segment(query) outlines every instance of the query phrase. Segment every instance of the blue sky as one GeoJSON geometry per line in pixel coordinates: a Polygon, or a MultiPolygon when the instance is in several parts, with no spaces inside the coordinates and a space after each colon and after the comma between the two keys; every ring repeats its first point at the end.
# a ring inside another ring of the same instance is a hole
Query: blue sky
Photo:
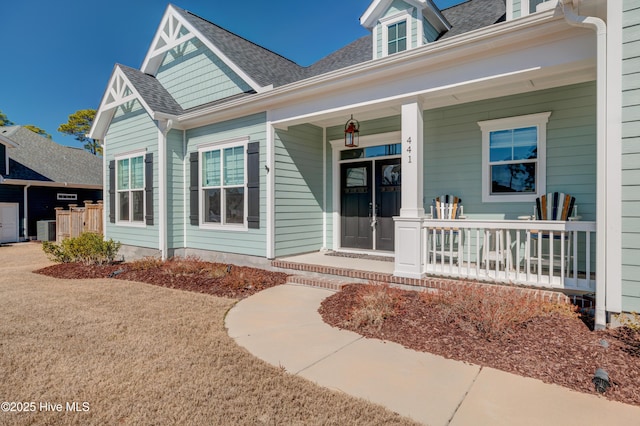
{"type": "MultiPolygon", "coordinates": [[[[50,133],[55,141],[65,145],[80,146],[74,139],[57,132],[58,125],[67,122],[68,115],[80,109],[97,108],[115,63],[121,63],[136,68],[140,67],[168,3],[168,0],[111,0],[103,2],[72,0],[22,0],[6,2],[1,8],[0,39],[2,43],[0,74],[0,109],[16,124],[33,124],[50,133]]],[[[208,0],[172,0],[173,3],[294,61],[301,65],[308,65],[369,32],[359,25],[359,18],[369,5],[371,0],[274,1],[258,0],[232,1],[208,0]]],[[[463,0],[434,0],[442,10],[463,0]]]]}

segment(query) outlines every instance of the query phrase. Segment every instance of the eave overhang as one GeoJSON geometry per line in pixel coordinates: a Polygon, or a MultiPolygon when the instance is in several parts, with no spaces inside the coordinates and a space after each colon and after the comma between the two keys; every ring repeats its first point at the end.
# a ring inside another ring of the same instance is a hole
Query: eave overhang
{"type": "Polygon", "coordinates": [[[79,189],[95,189],[99,190],[104,189],[102,185],[75,183],[65,182],[43,181],[33,180],[17,179],[5,178],[1,183],[6,185],[25,186],[29,186],[52,187],[61,187],[79,189]]]}
{"type": "Polygon", "coordinates": [[[8,147],[12,148],[16,148],[17,146],[13,141],[6,137],[1,134],[0,135],[0,143],[1,143],[8,147]]]}
{"type": "MultiPolygon", "coordinates": [[[[560,38],[575,35],[577,30],[567,25],[562,16],[557,14],[555,10],[533,14],[526,17],[497,24],[394,55],[362,63],[276,88],[267,93],[260,93],[240,99],[186,113],[177,118],[180,128],[192,128],[204,125],[214,121],[223,121],[237,117],[266,111],[303,101],[310,98],[353,89],[357,86],[367,86],[376,87],[392,79],[396,79],[400,71],[404,75],[417,72],[424,73],[446,67],[459,68],[472,59],[484,56],[490,51],[499,51],[503,49],[524,49],[560,38]]],[[[417,93],[409,93],[405,96],[417,96],[417,93]]]]}

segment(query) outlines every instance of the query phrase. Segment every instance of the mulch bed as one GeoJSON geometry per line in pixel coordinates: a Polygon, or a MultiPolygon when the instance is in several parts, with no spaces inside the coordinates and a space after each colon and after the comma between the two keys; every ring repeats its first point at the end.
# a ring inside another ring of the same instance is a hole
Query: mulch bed
{"type": "MultiPolygon", "coordinates": [[[[319,310],[325,322],[339,328],[349,329],[367,337],[397,342],[408,348],[502,370],[556,384],[585,393],[596,394],[592,379],[597,368],[604,368],[609,374],[611,386],[604,395],[608,399],[640,406],[640,332],[625,327],[594,332],[589,329],[589,318],[570,318],[553,315],[528,322],[518,329],[516,333],[503,338],[489,340],[453,323],[442,323],[442,315],[422,302],[418,292],[402,291],[395,314],[386,318],[381,327],[353,327],[348,321],[358,298],[358,289],[362,285],[349,285],[323,301],[319,310]],[[602,346],[603,339],[608,347],[602,346]]],[[[56,264],[34,272],[54,277],[72,279],[109,278],[143,282],[159,286],[233,298],[243,298],[262,290],[286,282],[286,274],[247,267],[218,265],[224,272],[215,277],[208,273],[176,273],[169,260],[162,267],[138,269],[127,263],[92,267],[76,263],[56,264]]]]}
{"type": "Polygon", "coordinates": [[[319,310],[325,322],[336,327],[350,330],[367,337],[392,341],[414,350],[427,352],[448,358],[477,364],[556,384],[585,393],[597,394],[592,379],[597,368],[603,368],[608,372],[612,385],[604,394],[605,398],[630,404],[640,405],[640,332],[625,327],[600,331],[591,331],[582,319],[556,315],[536,319],[523,325],[514,334],[490,341],[469,329],[463,329],[453,322],[443,322],[441,313],[424,303],[417,292],[403,291],[395,314],[386,318],[380,328],[369,326],[355,327],[348,322],[358,299],[358,285],[350,285],[323,301],[319,310]],[[602,347],[603,339],[608,347],[602,347]]]}
{"type": "MultiPolygon", "coordinates": [[[[58,278],[74,279],[109,278],[142,282],[159,286],[225,297],[242,299],[267,288],[286,282],[287,274],[254,268],[238,266],[219,265],[220,269],[225,272],[219,276],[213,276],[205,271],[201,273],[174,273],[170,268],[164,267],[145,269],[136,269],[127,263],[107,265],[86,265],[79,263],[61,263],[40,269],[34,272],[41,274],[58,278]]],[[[165,264],[171,265],[170,261],[165,264]]],[[[210,264],[215,268],[215,264],[210,264]]]]}

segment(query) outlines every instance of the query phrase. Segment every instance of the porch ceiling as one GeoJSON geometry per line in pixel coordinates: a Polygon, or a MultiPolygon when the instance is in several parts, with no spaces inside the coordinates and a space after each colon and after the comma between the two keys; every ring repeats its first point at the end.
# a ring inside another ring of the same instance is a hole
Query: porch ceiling
{"type": "Polygon", "coordinates": [[[596,80],[596,63],[592,60],[586,60],[565,65],[545,68],[537,67],[509,73],[499,74],[486,78],[458,83],[435,88],[421,92],[409,93],[405,95],[369,103],[347,105],[343,107],[301,116],[291,119],[273,122],[276,128],[285,129],[291,126],[303,124],[310,124],[320,127],[329,127],[341,125],[352,115],[360,121],[365,121],[380,118],[399,115],[402,104],[416,100],[421,103],[426,110],[529,92],[596,80]]]}

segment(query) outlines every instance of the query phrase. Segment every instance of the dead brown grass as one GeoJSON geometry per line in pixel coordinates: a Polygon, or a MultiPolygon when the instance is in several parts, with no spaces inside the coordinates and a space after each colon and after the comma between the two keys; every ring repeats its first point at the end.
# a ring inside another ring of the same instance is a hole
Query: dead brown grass
{"type": "Polygon", "coordinates": [[[90,411],[80,413],[66,412],[0,413],[0,424],[185,424],[407,424],[411,422],[375,405],[318,387],[303,379],[286,373],[253,357],[229,338],[223,325],[224,316],[235,300],[117,280],[58,280],[28,272],[48,264],[42,253],[34,254],[28,250],[0,247],[0,401],[50,402],[54,403],[89,402],[90,411]],[[16,255],[33,262],[20,267],[16,255]]]}

